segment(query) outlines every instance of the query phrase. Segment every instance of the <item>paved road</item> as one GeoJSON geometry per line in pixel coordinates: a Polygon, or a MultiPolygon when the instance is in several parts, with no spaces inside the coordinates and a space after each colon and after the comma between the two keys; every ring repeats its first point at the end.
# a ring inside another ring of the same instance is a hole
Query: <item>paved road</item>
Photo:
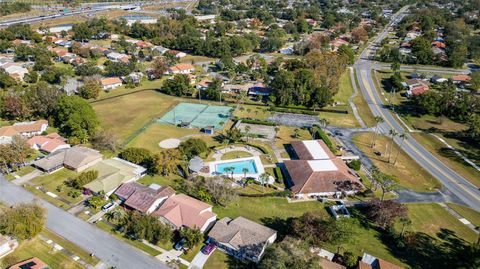
{"type": "MultiPolygon", "coordinates": [[[[105,263],[117,268],[132,269],[165,269],[170,268],[156,259],[148,255],[107,233],[56,207],[49,203],[44,201],[39,201],[47,210],[47,228],[89,252],[94,254],[105,263]]],[[[24,202],[29,202],[35,200],[35,196],[22,188],[8,181],[0,173],[0,201],[7,204],[14,204],[24,202]]]]}
{"type": "MultiPolygon", "coordinates": [[[[403,144],[402,149],[425,169],[441,182],[443,186],[456,196],[467,205],[477,210],[480,210],[480,192],[476,187],[440,161],[414,139],[410,135],[403,144]]],[[[362,52],[354,67],[356,70],[360,88],[373,114],[384,118],[385,122],[380,125],[380,129],[381,133],[388,135],[389,131],[393,129],[400,133],[406,132],[403,127],[394,117],[388,108],[384,107],[381,97],[374,84],[371,72],[376,64],[369,61],[370,55],[373,50],[371,45],[362,52]]],[[[379,44],[387,35],[387,28],[393,24],[399,22],[404,16],[403,9],[394,15],[390,24],[377,37],[371,44],[379,44]]],[[[401,139],[397,137],[394,141],[400,145],[401,139]]]]}

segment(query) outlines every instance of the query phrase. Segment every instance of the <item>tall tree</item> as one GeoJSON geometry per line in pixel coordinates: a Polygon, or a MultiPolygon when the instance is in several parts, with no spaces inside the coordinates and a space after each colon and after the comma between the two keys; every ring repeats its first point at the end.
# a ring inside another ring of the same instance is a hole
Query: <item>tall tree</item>
{"type": "Polygon", "coordinates": [[[67,95],[61,97],[58,103],[56,111],[55,120],[60,131],[62,133],[70,138],[72,143],[82,143],[87,142],[92,135],[94,135],[99,124],[97,117],[94,110],[89,103],[80,97],[76,96],[65,96],[67,95]]]}

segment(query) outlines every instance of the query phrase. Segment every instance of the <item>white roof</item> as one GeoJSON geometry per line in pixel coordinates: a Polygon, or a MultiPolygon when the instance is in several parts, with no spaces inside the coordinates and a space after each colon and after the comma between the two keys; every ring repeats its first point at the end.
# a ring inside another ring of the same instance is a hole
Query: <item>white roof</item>
{"type": "Polygon", "coordinates": [[[314,160],[308,161],[308,163],[311,168],[314,172],[322,172],[333,171],[337,171],[338,169],[335,164],[331,160],[327,159],[328,160],[314,160]]]}
{"type": "Polygon", "coordinates": [[[315,160],[329,159],[329,157],[327,153],[316,140],[305,140],[303,142],[305,146],[309,152],[315,160]]]}

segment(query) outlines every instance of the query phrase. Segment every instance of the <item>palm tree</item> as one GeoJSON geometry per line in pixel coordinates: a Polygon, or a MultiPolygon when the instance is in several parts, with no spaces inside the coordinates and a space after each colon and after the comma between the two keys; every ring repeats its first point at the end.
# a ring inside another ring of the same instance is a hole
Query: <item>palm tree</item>
{"type": "Polygon", "coordinates": [[[251,128],[248,124],[244,129],[247,142],[248,142],[249,137],[249,133],[251,129],[251,128]]]}
{"type": "Polygon", "coordinates": [[[400,219],[400,223],[402,224],[401,237],[403,237],[405,230],[407,226],[411,225],[412,221],[407,217],[403,217],[401,218],[400,219]]]}
{"type": "Polygon", "coordinates": [[[392,129],[389,132],[390,137],[391,135],[390,148],[390,149],[388,157],[388,163],[390,163],[390,159],[392,151],[393,151],[393,148],[394,138],[399,134],[395,131],[397,130],[392,129]]]}
{"type": "Polygon", "coordinates": [[[379,130],[379,125],[384,122],[384,119],[382,117],[378,116],[374,117],[376,124],[372,139],[372,142],[371,146],[372,148],[375,147],[376,138],[378,134],[379,130]]]}
{"type": "Polygon", "coordinates": [[[406,133],[403,133],[398,136],[402,139],[400,145],[399,144],[399,149],[396,154],[393,164],[394,166],[396,163],[397,159],[399,155],[400,150],[403,145],[404,142],[408,137],[406,133]]]}
{"type": "Polygon", "coordinates": [[[267,173],[262,173],[259,177],[260,182],[262,186],[262,191],[264,190],[264,186],[267,182],[268,184],[268,179],[270,175],[267,173]]]}
{"type": "Polygon", "coordinates": [[[276,141],[278,133],[280,130],[280,128],[276,126],[274,129],[275,133],[275,139],[274,137],[275,141],[276,141]]]}
{"type": "Polygon", "coordinates": [[[294,130],[294,138],[298,138],[299,130],[300,129],[296,128],[294,130]]]}
{"type": "Polygon", "coordinates": [[[246,181],[246,175],[249,171],[249,169],[245,167],[242,169],[242,171],[244,174],[244,178],[246,181]]]}
{"type": "Polygon", "coordinates": [[[235,169],[234,167],[228,167],[224,168],[224,170],[227,175],[227,177],[230,172],[231,174],[231,178],[233,181],[233,173],[235,169]]]}

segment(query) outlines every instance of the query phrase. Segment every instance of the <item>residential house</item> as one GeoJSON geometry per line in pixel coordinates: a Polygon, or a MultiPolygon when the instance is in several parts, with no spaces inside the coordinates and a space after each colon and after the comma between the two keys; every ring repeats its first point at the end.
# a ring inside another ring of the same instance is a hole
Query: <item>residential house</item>
{"type": "Polygon", "coordinates": [[[156,210],[159,206],[161,204],[168,198],[175,195],[175,190],[168,186],[162,187],[156,184],[152,184],[149,186],[142,185],[135,182],[131,182],[122,184],[114,193],[122,202],[125,207],[130,209],[139,211],[146,214],[149,214],[156,210]]]}
{"type": "Polygon", "coordinates": [[[1,234],[0,235],[0,259],[6,256],[12,252],[18,247],[18,243],[16,239],[10,238],[1,234]]]}
{"type": "Polygon", "coordinates": [[[403,267],[393,264],[384,260],[378,258],[366,253],[364,253],[361,260],[359,261],[358,265],[358,269],[403,269],[403,267]]]}
{"type": "Polygon", "coordinates": [[[217,221],[208,235],[210,239],[214,242],[217,247],[228,254],[233,256],[238,259],[258,263],[261,259],[266,249],[269,245],[273,244],[277,236],[277,232],[272,229],[242,217],[238,217],[233,220],[227,217],[226,217],[218,221],[217,221]]]}
{"type": "Polygon", "coordinates": [[[347,41],[343,39],[337,38],[333,40],[330,43],[332,51],[338,51],[339,47],[343,45],[347,45],[347,47],[350,43],[347,41]]]}
{"type": "Polygon", "coordinates": [[[16,62],[9,62],[4,64],[0,66],[0,70],[1,69],[11,77],[18,80],[23,80],[24,76],[29,72],[27,68],[24,67],[24,63],[16,62]]]}
{"type": "Polygon", "coordinates": [[[196,86],[197,89],[200,90],[206,90],[208,87],[212,82],[210,79],[202,79],[196,86]]]}
{"type": "Polygon", "coordinates": [[[16,264],[10,266],[8,269],[49,269],[52,267],[50,267],[44,262],[38,258],[36,257],[34,257],[16,264]]]}
{"type": "Polygon", "coordinates": [[[76,146],[74,147],[58,150],[46,157],[39,160],[33,162],[32,165],[42,171],[48,173],[52,173],[64,167],[77,172],[81,172],[101,161],[103,156],[98,151],[88,148],[80,146],[76,146]]]}
{"type": "Polygon", "coordinates": [[[84,186],[84,189],[97,194],[103,192],[106,196],[110,196],[117,188],[123,184],[135,181],[139,179],[144,176],[146,172],[146,168],[140,166],[119,158],[114,158],[110,159],[102,160],[98,162],[93,166],[91,166],[91,170],[97,170],[99,173],[98,178],[84,186]]]}
{"type": "Polygon", "coordinates": [[[166,48],[161,46],[154,46],[152,50],[156,51],[161,55],[165,54],[169,49],[166,48]]]}
{"type": "Polygon", "coordinates": [[[183,227],[194,228],[198,228],[203,233],[213,225],[216,219],[216,215],[212,211],[212,206],[199,200],[183,194],[179,194],[168,198],[157,210],[152,213],[155,216],[159,217],[160,221],[170,225],[175,229],[179,229],[183,227]]]}
{"type": "Polygon", "coordinates": [[[448,81],[448,79],[446,78],[444,78],[438,75],[435,75],[430,78],[430,82],[435,83],[443,83],[448,81]]]}
{"type": "Polygon", "coordinates": [[[56,133],[52,133],[47,135],[41,136],[34,136],[27,140],[27,142],[33,149],[48,153],[52,153],[58,150],[63,149],[70,148],[70,145],[66,143],[67,140],[56,133]]]}
{"type": "Polygon", "coordinates": [[[174,50],[169,50],[165,53],[167,53],[177,58],[182,58],[186,56],[187,55],[186,53],[174,50]]]}
{"type": "Polygon", "coordinates": [[[466,85],[471,79],[471,77],[467,75],[456,75],[452,77],[452,79],[453,83],[457,85],[462,86],[466,85]]]}
{"type": "Polygon", "coordinates": [[[263,83],[257,83],[248,89],[248,93],[246,94],[253,96],[268,96],[271,94],[272,90],[264,85],[263,83]]]}
{"type": "Polygon", "coordinates": [[[223,86],[222,91],[222,92],[231,93],[239,93],[243,91],[248,93],[249,88],[253,87],[254,84],[252,83],[247,83],[245,84],[227,84],[223,86]]]}
{"type": "Polygon", "coordinates": [[[428,91],[429,89],[429,82],[427,81],[422,80],[418,79],[409,79],[403,84],[406,86],[407,92],[407,96],[415,96],[420,95],[428,91]]]}
{"type": "Polygon", "coordinates": [[[22,122],[16,123],[11,126],[6,126],[0,127],[0,144],[6,144],[11,143],[13,136],[30,137],[35,135],[39,135],[46,131],[48,127],[48,120],[40,120],[29,122],[22,122]]]}
{"type": "Polygon", "coordinates": [[[116,88],[121,86],[123,83],[121,78],[117,77],[112,77],[108,78],[104,78],[100,80],[101,85],[103,89],[103,90],[108,91],[116,88]]]}
{"type": "Polygon", "coordinates": [[[195,71],[195,67],[191,64],[185,63],[180,63],[173,66],[168,69],[168,74],[189,74],[194,72],[195,71]]]}
{"type": "Polygon", "coordinates": [[[340,157],[334,156],[325,143],[321,140],[308,140],[304,141],[293,141],[291,144],[298,158],[297,160],[289,160],[284,162],[289,177],[288,181],[292,192],[295,197],[300,199],[309,198],[314,198],[326,196],[338,196],[342,194],[351,195],[357,192],[363,188],[358,176],[352,171],[340,157]]]}
{"type": "Polygon", "coordinates": [[[194,16],[197,21],[202,22],[207,22],[211,24],[215,23],[216,15],[197,15],[195,16],[194,16]]]}
{"type": "Polygon", "coordinates": [[[122,81],[126,83],[132,83],[136,84],[140,83],[141,80],[144,75],[142,72],[133,72],[126,76],[121,77],[122,81]]]}
{"type": "Polygon", "coordinates": [[[128,63],[130,60],[131,56],[125,54],[114,52],[108,52],[106,55],[106,57],[110,60],[115,62],[119,62],[128,63]]]}
{"type": "Polygon", "coordinates": [[[69,96],[76,94],[78,92],[78,88],[82,86],[83,86],[83,82],[71,77],[69,77],[63,87],[63,91],[69,96]]]}

